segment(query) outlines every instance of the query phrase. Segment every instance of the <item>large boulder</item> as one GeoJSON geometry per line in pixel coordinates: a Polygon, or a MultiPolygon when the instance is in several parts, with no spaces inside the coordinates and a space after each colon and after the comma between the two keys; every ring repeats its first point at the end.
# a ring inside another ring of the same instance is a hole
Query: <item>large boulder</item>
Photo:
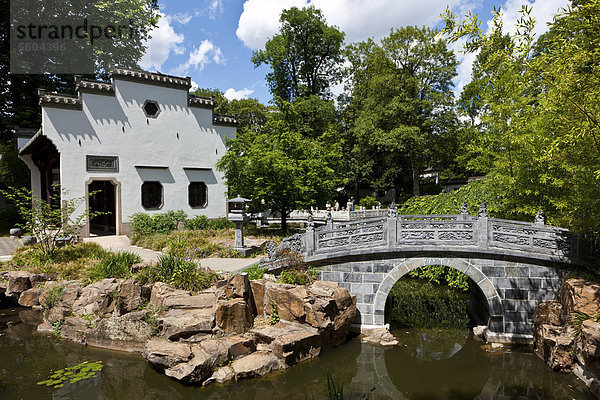
{"type": "Polygon", "coordinates": [[[205,381],[202,385],[207,385],[211,383],[216,382],[222,384],[234,378],[235,374],[233,370],[230,366],[224,366],[217,369],[210,378],[205,381]]]}
{"type": "Polygon", "coordinates": [[[171,296],[166,297],[163,302],[163,307],[166,308],[194,309],[203,308],[211,308],[215,306],[216,302],[216,296],[214,291],[206,291],[193,295],[188,292],[185,294],[180,292],[171,296]]]}
{"type": "Polygon", "coordinates": [[[265,281],[261,279],[262,280],[254,280],[250,281],[251,288],[252,292],[252,296],[254,301],[254,309],[257,315],[265,315],[265,281]]]}
{"type": "Polygon", "coordinates": [[[77,314],[86,315],[93,314],[100,317],[108,316],[114,312],[117,301],[120,294],[120,283],[117,279],[107,278],[87,286],[82,289],[80,294],[73,304],[73,312],[77,314]]]}
{"type": "Polygon", "coordinates": [[[316,328],[302,327],[299,329],[288,331],[278,336],[273,342],[272,346],[274,355],[283,360],[286,365],[292,366],[307,359],[313,358],[319,355],[321,348],[321,338],[316,328]]]}
{"type": "Polygon", "coordinates": [[[546,324],[558,326],[563,325],[564,321],[562,315],[562,306],[560,302],[552,300],[539,303],[536,307],[534,311],[533,320],[535,325],[541,325],[546,324]]]}
{"type": "Polygon", "coordinates": [[[206,308],[204,309],[172,309],[157,318],[161,336],[164,336],[170,340],[177,340],[181,338],[186,338],[200,333],[211,334],[215,324],[215,314],[213,309],[206,308]]]}
{"type": "Polygon", "coordinates": [[[258,351],[234,361],[231,365],[236,380],[251,378],[261,376],[273,371],[281,368],[281,361],[276,356],[269,352],[258,351]]]}
{"type": "Polygon", "coordinates": [[[216,294],[218,300],[224,300],[237,298],[241,298],[247,302],[251,299],[252,293],[250,282],[246,273],[232,275],[232,276],[226,279],[215,282],[216,294]]]}
{"type": "Polygon", "coordinates": [[[149,300],[143,298],[143,289],[140,283],[132,279],[128,279],[121,282],[118,294],[116,298],[116,308],[119,314],[125,314],[136,309],[149,300]]]}
{"type": "Polygon", "coordinates": [[[192,356],[191,345],[185,342],[174,342],[161,338],[152,338],[146,342],[142,354],[152,365],[160,369],[167,369],[173,367],[178,364],[187,362],[192,356]]]}
{"type": "Polygon", "coordinates": [[[600,284],[591,282],[581,279],[570,279],[565,280],[561,288],[561,301],[563,308],[563,317],[565,321],[569,315],[574,312],[580,312],[585,314],[591,316],[600,312],[600,284]]]}
{"type": "MultiPolygon", "coordinates": [[[[163,282],[157,282],[152,286],[149,304],[154,307],[159,308],[159,307],[167,309],[170,308],[176,308],[176,305],[184,303],[190,299],[191,295],[189,291],[177,289],[163,282]]],[[[188,307],[180,307],[184,309],[188,307]]]]}
{"type": "Polygon", "coordinates": [[[583,351],[586,357],[591,358],[595,358],[600,359],[600,323],[592,320],[585,320],[582,325],[582,333],[583,351]]]}
{"type": "Polygon", "coordinates": [[[25,307],[36,307],[40,305],[39,300],[40,294],[42,293],[43,289],[39,287],[33,287],[26,290],[21,293],[19,297],[18,304],[25,307]]]}
{"type": "Polygon", "coordinates": [[[304,323],[306,319],[306,314],[304,305],[308,292],[306,287],[272,282],[266,282],[265,289],[265,313],[270,315],[275,311],[281,320],[292,321],[304,323]]]}
{"type": "Polygon", "coordinates": [[[573,367],[575,359],[575,342],[576,336],[572,327],[566,325],[558,326],[544,324],[535,326],[534,333],[534,346],[536,354],[541,358],[553,369],[557,371],[570,371],[573,367]]]}
{"type": "Polygon", "coordinates": [[[9,296],[17,298],[20,294],[26,290],[30,289],[32,286],[30,278],[35,274],[24,271],[8,271],[4,276],[8,283],[7,287],[6,296],[9,296]]]}
{"type": "Polygon", "coordinates": [[[165,370],[165,374],[168,376],[183,382],[192,383],[201,383],[211,376],[213,374],[216,360],[199,347],[196,345],[192,347],[192,359],[186,362],[178,364],[165,370]]]}
{"type": "Polygon", "coordinates": [[[227,343],[228,349],[228,359],[233,360],[251,353],[256,350],[256,346],[254,341],[251,335],[235,335],[233,336],[228,336],[220,339],[226,343],[227,343]]]}
{"type": "Polygon", "coordinates": [[[152,327],[145,320],[149,313],[148,309],[137,312],[133,312],[122,316],[115,316],[103,318],[96,322],[97,327],[87,334],[87,344],[99,347],[114,349],[133,352],[143,350],[146,342],[152,335],[152,327]]]}
{"type": "Polygon", "coordinates": [[[86,336],[88,331],[91,330],[91,323],[88,321],[81,318],[68,316],[64,320],[64,322],[61,328],[61,337],[71,340],[77,343],[85,345],[87,341],[86,336]]]}
{"type": "Polygon", "coordinates": [[[253,322],[253,318],[250,306],[243,298],[236,298],[229,300],[221,300],[217,302],[215,314],[216,314],[216,326],[226,334],[237,333],[241,333],[252,326],[253,322]]]}

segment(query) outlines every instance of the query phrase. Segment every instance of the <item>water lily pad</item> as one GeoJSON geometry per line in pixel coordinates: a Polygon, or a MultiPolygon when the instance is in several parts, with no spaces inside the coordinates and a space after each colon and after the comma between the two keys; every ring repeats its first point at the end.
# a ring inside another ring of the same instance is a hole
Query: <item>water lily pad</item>
{"type": "Polygon", "coordinates": [[[58,388],[63,387],[65,382],[74,383],[83,380],[98,377],[97,372],[101,371],[103,366],[101,361],[91,362],[85,361],[83,363],[56,371],[52,371],[48,379],[38,382],[37,385],[44,385],[48,387],[58,388]]]}

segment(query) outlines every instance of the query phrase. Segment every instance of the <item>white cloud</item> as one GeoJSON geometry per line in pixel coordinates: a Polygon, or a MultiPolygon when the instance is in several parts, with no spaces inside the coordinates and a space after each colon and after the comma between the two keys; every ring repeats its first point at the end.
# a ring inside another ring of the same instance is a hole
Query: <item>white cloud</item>
{"type": "Polygon", "coordinates": [[[176,13],[178,14],[168,15],[164,17],[170,21],[168,22],[174,22],[182,25],[186,25],[192,18],[192,15],[191,15],[187,13],[176,13]]]}
{"type": "MultiPolygon", "coordinates": [[[[526,0],[507,0],[502,7],[502,14],[503,30],[508,33],[515,34],[517,29],[515,25],[516,21],[521,17],[520,10],[525,5],[532,8],[531,16],[536,20],[536,24],[534,32],[537,36],[547,31],[548,28],[547,23],[552,21],[554,15],[558,13],[560,9],[568,6],[570,2],[567,0],[536,0],[532,1],[526,0]]],[[[487,25],[489,30],[492,25],[491,19],[487,25]]]]}
{"type": "Polygon", "coordinates": [[[166,15],[162,14],[157,27],[150,32],[151,38],[145,44],[147,48],[145,53],[140,61],[140,66],[145,69],[161,70],[163,64],[167,60],[171,53],[178,54],[183,54],[184,50],[181,45],[184,40],[184,35],[175,32],[171,24],[172,18],[166,15]]]}
{"type": "Polygon", "coordinates": [[[192,79],[191,81],[191,85],[190,92],[192,92],[196,91],[199,87],[198,83],[196,82],[192,79]]]}
{"type": "Polygon", "coordinates": [[[206,64],[212,63],[221,64],[225,62],[221,49],[209,40],[206,39],[201,42],[199,46],[194,48],[189,54],[189,58],[185,63],[180,65],[173,70],[172,73],[179,74],[183,74],[193,70],[198,72],[203,70],[206,64]]]}
{"type": "Polygon", "coordinates": [[[223,9],[223,7],[222,0],[210,0],[210,2],[208,8],[208,14],[210,19],[215,19],[215,18],[218,13],[222,13],[223,9]]]}
{"type": "Polygon", "coordinates": [[[370,37],[378,39],[388,35],[392,27],[398,27],[408,25],[426,25],[430,26],[438,22],[440,13],[445,9],[447,5],[461,13],[473,4],[473,0],[436,0],[420,1],[417,7],[413,1],[403,0],[314,0],[310,1],[306,0],[245,0],[244,9],[240,17],[236,33],[238,37],[248,47],[254,49],[262,48],[268,39],[276,33],[279,27],[279,16],[282,10],[293,6],[302,7],[311,5],[322,10],[325,17],[329,24],[337,26],[346,33],[346,42],[362,41],[370,37]]]}
{"type": "Polygon", "coordinates": [[[254,90],[253,90],[246,88],[238,90],[236,90],[233,88],[229,88],[225,91],[224,96],[229,100],[236,100],[245,99],[249,97],[250,95],[254,93],[254,90]]]}

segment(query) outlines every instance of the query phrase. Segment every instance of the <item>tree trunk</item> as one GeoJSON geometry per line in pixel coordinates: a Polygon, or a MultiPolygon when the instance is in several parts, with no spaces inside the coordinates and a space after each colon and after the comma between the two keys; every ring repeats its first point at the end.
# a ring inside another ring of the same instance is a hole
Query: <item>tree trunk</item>
{"type": "Polygon", "coordinates": [[[412,167],[412,171],[413,189],[413,195],[417,198],[420,194],[420,183],[419,185],[420,176],[418,168],[414,167],[412,167]]]}

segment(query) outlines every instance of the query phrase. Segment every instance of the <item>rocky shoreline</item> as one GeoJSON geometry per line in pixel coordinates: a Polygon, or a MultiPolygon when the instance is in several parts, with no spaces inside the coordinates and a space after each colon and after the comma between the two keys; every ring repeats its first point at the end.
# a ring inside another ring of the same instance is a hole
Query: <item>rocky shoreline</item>
{"type": "Polygon", "coordinates": [[[324,348],[337,346],[347,341],[356,313],[356,298],[335,282],[317,281],[308,286],[289,285],[267,280],[249,280],[246,274],[233,275],[198,293],[175,289],[164,283],[145,285],[133,280],[107,279],[85,286],[79,281],[56,282],[55,276],[18,271],[0,272],[0,302],[8,302],[42,310],[43,319],[37,328],[38,332],[58,335],[83,345],[141,353],[154,367],[174,379],[196,385],[245,379],[264,375],[272,371],[291,367],[304,360],[318,356],[324,348]]]}
{"type": "Polygon", "coordinates": [[[568,279],[563,282],[560,292],[560,300],[542,302],[536,308],[534,314],[534,352],[547,363],[553,370],[562,372],[573,373],[585,382],[595,396],[600,398],[600,284],[578,279],[568,279]]]}

